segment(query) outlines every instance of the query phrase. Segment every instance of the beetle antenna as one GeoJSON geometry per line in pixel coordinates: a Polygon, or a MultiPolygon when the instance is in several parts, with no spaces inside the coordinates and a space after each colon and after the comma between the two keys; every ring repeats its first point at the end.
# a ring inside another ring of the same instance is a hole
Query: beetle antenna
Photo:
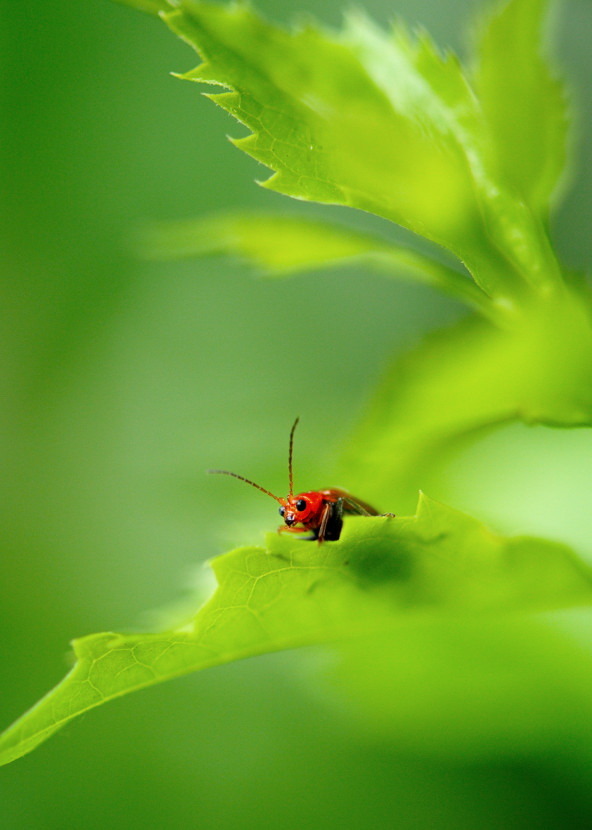
{"type": "Polygon", "coordinates": [[[261,486],[257,484],[251,480],[233,472],[222,470],[212,469],[206,471],[210,474],[223,474],[231,476],[243,481],[259,490],[281,503],[280,498],[276,496],[272,493],[261,486]]]}
{"type": "Polygon", "coordinates": [[[293,443],[294,433],[297,426],[299,422],[299,416],[295,420],[290,432],[289,447],[288,469],[289,475],[289,496],[293,495],[293,459],[293,443]]]}

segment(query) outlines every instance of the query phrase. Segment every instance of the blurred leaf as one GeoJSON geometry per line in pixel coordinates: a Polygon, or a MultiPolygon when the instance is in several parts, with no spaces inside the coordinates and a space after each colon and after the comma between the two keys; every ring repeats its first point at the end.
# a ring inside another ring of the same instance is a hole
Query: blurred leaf
{"type": "Polygon", "coordinates": [[[168,0],[113,0],[123,5],[126,5],[141,11],[158,16],[160,12],[166,12],[171,10],[171,6],[173,6],[175,2],[168,2],[168,0]]]}
{"type": "Polygon", "coordinates": [[[476,88],[495,141],[499,165],[503,176],[521,195],[536,213],[546,219],[552,194],[566,165],[566,151],[569,116],[564,86],[556,77],[544,52],[542,29],[548,4],[548,0],[511,0],[495,9],[482,33],[478,51],[478,64],[475,75],[476,88]]]}
{"type": "Polygon", "coordinates": [[[529,538],[505,539],[495,535],[475,520],[422,496],[415,517],[392,519],[348,519],[340,541],[320,546],[269,534],[266,548],[242,548],[212,561],[219,588],[195,616],[177,628],[157,634],[131,635],[105,633],[89,636],[73,642],[77,662],[67,678],[0,736],[0,763],[7,763],[29,752],[74,717],[113,698],[189,672],[267,652],[370,634],[378,635],[420,613],[440,619],[448,615],[516,612],[591,602],[592,584],[590,573],[567,547],[529,538]]]}
{"type": "MultiPolygon", "coordinates": [[[[328,678],[340,696],[347,690],[348,716],[355,715],[377,739],[404,752],[438,757],[445,763],[466,761],[557,757],[559,747],[567,748],[571,763],[579,762],[589,770],[592,729],[592,703],[589,692],[592,681],[592,613],[589,607],[545,614],[468,617],[409,616],[405,625],[370,638],[351,639],[341,647],[337,676],[328,678]]],[[[536,549],[532,547],[533,565],[536,571],[536,549]]]]}
{"type": "Polygon", "coordinates": [[[390,510],[408,509],[418,488],[425,486],[426,473],[437,466],[458,440],[479,430],[512,420],[556,426],[590,426],[592,422],[592,333],[589,304],[578,295],[567,294],[534,307],[519,320],[517,327],[496,328],[478,318],[469,318],[447,330],[430,335],[425,342],[408,355],[398,358],[379,387],[369,412],[353,437],[341,470],[371,502],[391,498],[390,510]]]}
{"type": "Polygon", "coordinates": [[[496,313],[485,296],[466,276],[423,254],[380,238],[326,221],[251,212],[226,214],[156,225],[143,231],[136,241],[143,255],[157,259],[186,258],[224,253],[236,255],[252,262],[260,269],[275,276],[325,268],[361,260],[374,269],[394,276],[411,278],[434,286],[480,309],[487,315],[496,313]]]}
{"type": "Polygon", "coordinates": [[[244,5],[221,6],[185,0],[178,10],[163,16],[171,28],[199,52],[205,62],[183,78],[225,87],[232,91],[211,95],[214,101],[248,127],[252,134],[234,143],[275,172],[265,186],[296,198],[352,206],[388,218],[450,249],[465,263],[480,286],[491,296],[512,297],[527,285],[547,286],[559,281],[556,263],[543,230],[522,202],[511,197],[492,174],[490,138],[479,105],[454,56],[441,57],[426,35],[413,40],[400,25],[390,37],[360,14],[351,14],[342,33],[329,33],[312,24],[291,33],[267,23],[244,5]]]}

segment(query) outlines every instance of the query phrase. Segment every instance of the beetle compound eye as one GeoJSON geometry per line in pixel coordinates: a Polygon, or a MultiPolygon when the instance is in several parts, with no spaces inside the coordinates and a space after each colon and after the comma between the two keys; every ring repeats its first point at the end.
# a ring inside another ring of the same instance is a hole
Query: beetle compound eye
{"type": "Polygon", "coordinates": [[[303,499],[298,499],[295,504],[296,509],[299,511],[303,511],[306,507],[306,501],[303,499]]]}
{"type": "Polygon", "coordinates": [[[284,506],[280,506],[279,509],[279,515],[283,517],[285,513],[285,508],[284,506]]]}

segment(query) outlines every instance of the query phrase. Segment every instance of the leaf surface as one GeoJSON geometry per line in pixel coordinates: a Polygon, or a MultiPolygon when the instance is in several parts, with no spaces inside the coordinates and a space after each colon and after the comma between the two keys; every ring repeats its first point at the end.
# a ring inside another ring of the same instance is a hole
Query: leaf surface
{"type": "Polygon", "coordinates": [[[385,274],[416,280],[433,286],[464,301],[491,316],[496,312],[485,296],[467,276],[422,253],[367,233],[363,233],[328,221],[246,211],[162,224],[145,230],[136,241],[142,255],[157,259],[188,258],[220,254],[234,255],[252,263],[260,270],[272,276],[282,276],[362,261],[368,266],[385,274]]]}
{"type": "Polygon", "coordinates": [[[496,9],[483,29],[478,48],[475,85],[494,138],[501,173],[508,183],[518,191],[535,212],[546,219],[552,195],[565,168],[569,121],[569,114],[565,90],[545,53],[543,32],[548,0],[510,0],[496,9]]]}
{"type": "Polygon", "coordinates": [[[386,494],[395,493],[397,498],[387,509],[410,509],[418,487],[425,486],[426,474],[440,463],[457,442],[482,430],[512,420],[566,427],[592,426],[592,332],[589,302],[579,294],[568,293],[534,307],[520,319],[518,326],[497,328],[482,320],[470,317],[449,329],[432,334],[412,352],[396,359],[386,374],[360,427],[353,436],[335,480],[346,474],[369,499],[381,504],[386,494]]]}
{"type": "Polygon", "coordinates": [[[418,614],[436,620],[451,614],[468,616],[527,612],[591,601],[591,575],[570,550],[558,544],[525,538],[504,539],[490,532],[480,522],[422,496],[415,516],[396,519],[354,517],[346,521],[340,542],[318,545],[269,534],[266,548],[240,548],[211,562],[219,585],[211,598],[192,618],[171,630],[153,634],[97,634],[74,641],[76,664],[64,680],[0,736],[0,763],[5,764],[27,753],[76,716],[121,695],[187,673],[258,654],[312,644],[341,642],[364,635],[373,637],[393,630],[418,614]]]}
{"type": "Polygon", "coordinates": [[[163,15],[170,28],[200,53],[204,63],[182,78],[225,87],[230,91],[212,95],[213,100],[249,128],[251,134],[234,143],[274,172],[264,185],[295,198],[350,206],[385,217],[447,248],[460,258],[486,293],[499,297],[513,297],[527,286],[551,286],[561,277],[543,229],[524,204],[505,191],[492,169],[492,142],[477,100],[457,60],[451,55],[441,56],[427,36],[413,38],[400,25],[389,35],[360,14],[350,15],[342,32],[330,33],[312,25],[291,32],[272,25],[241,4],[227,7],[185,0],[176,11],[163,15]]]}

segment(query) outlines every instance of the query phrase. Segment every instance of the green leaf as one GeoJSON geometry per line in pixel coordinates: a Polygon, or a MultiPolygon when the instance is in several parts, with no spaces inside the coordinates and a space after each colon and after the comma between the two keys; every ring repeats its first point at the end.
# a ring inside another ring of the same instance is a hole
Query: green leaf
{"type": "Polygon", "coordinates": [[[523,762],[527,757],[539,764],[542,757],[555,757],[559,747],[569,747],[570,760],[589,768],[592,725],[592,705],[589,692],[592,682],[592,663],[589,646],[592,631],[592,614],[589,607],[538,615],[409,618],[406,625],[374,636],[354,639],[343,644],[336,675],[328,679],[342,700],[347,689],[348,720],[354,718],[380,743],[416,757],[435,757],[448,768],[452,762],[523,762]]]}
{"type": "Polygon", "coordinates": [[[223,253],[238,256],[254,264],[269,275],[282,276],[304,271],[320,269],[362,260],[366,265],[387,274],[416,280],[431,285],[468,303],[488,316],[495,315],[495,309],[484,294],[463,274],[426,255],[378,237],[325,221],[250,212],[225,214],[163,224],[146,229],[137,237],[137,246],[144,255],[154,259],[188,258],[223,253]]]}
{"type": "Polygon", "coordinates": [[[546,219],[552,195],[565,168],[569,114],[564,86],[557,78],[544,51],[542,33],[548,0],[511,0],[496,9],[483,30],[478,49],[478,63],[475,75],[475,85],[494,138],[499,167],[508,184],[520,193],[536,214],[546,219]]]}
{"type": "Polygon", "coordinates": [[[266,22],[244,5],[222,6],[185,0],[177,11],[163,15],[170,28],[197,50],[205,62],[182,78],[222,86],[232,90],[209,97],[248,127],[252,134],[234,143],[274,172],[264,185],[296,198],[351,206],[383,216],[453,251],[467,266],[478,283],[488,294],[508,299],[528,286],[546,287],[559,281],[557,266],[542,228],[521,202],[511,197],[492,174],[490,138],[479,105],[454,56],[441,57],[426,35],[413,40],[400,25],[390,37],[360,14],[350,15],[342,32],[330,33],[311,25],[290,33],[266,22]]]}
{"type": "Polygon", "coordinates": [[[592,601],[592,576],[569,549],[557,544],[525,538],[504,539],[490,532],[476,520],[422,496],[415,517],[393,519],[356,517],[346,520],[341,541],[320,546],[270,533],[266,548],[241,548],[212,561],[219,588],[194,617],[173,629],[155,634],[98,634],[74,641],[76,664],[62,682],[0,736],[0,765],[26,754],[76,716],[121,695],[193,671],[263,653],[318,643],[332,643],[363,635],[373,638],[417,618],[436,619],[513,614],[592,601]]]}
{"type": "Polygon", "coordinates": [[[530,308],[514,327],[496,328],[481,319],[470,318],[447,330],[435,333],[410,354],[397,359],[386,375],[362,424],[353,436],[336,480],[346,473],[370,500],[382,500],[387,493],[397,492],[398,500],[391,509],[409,509],[419,487],[426,486],[426,475],[437,466],[458,441],[486,428],[514,420],[558,426],[592,426],[592,328],[589,302],[578,294],[567,293],[530,308]]]}
{"type": "Polygon", "coordinates": [[[168,0],[114,0],[122,5],[126,5],[141,11],[157,16],[162,12],[168,12],[174,4],[174,2],[168,2],[168,0]]]}

